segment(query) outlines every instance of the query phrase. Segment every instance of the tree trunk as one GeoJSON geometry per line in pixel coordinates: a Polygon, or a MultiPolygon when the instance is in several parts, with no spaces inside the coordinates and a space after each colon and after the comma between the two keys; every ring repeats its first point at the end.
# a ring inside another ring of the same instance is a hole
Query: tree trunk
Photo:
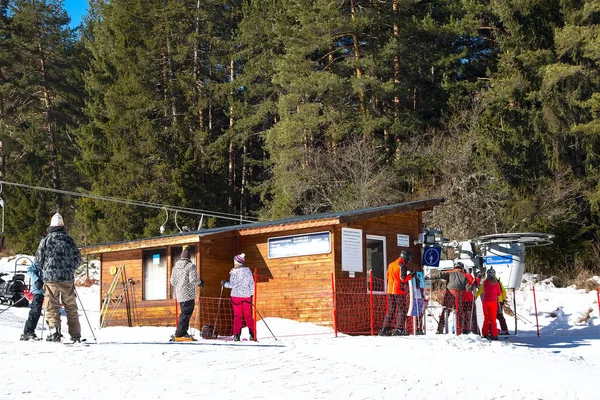
{"type": "Polygon", "coordinates": [[[234,213],[234,199],[236,187],[235,156],[233,134],[234,121],[233,84],[235,78],[234,61],[232,58],[230,61],[230,80],[231,88],[230,93],[231,97],[230,102],[229,131],[230,129],[229,148],[229,183],[229,192],[228,207],[230,213],[234,213]]]}
{"type": "MultiPolygon", "coordinates": [[[[52,184],[54,189],[59,190],[61,189],[59,168],[58,165],[58,158],[56,148],[56,140],[54,126],[51,119],[52,107],[52,98],[47,86],[48,80],[48,75],[45,62],[45,53],[42,47],[41,40],[41,33],[38,29],[38,49],[39,65],[42,81],[42,99],[44,106],[44,116],[45,120],[44,127],[47,133],[48,141],[49,158],[48,163],[50,167],[52,184]]],[[[61,196],[58,194],[56,205],[57,210],[61,208],[62,202],[61,196]]]]}
{"type": "Polygon", "coordinates": [[[247,156],[248,148],[247,144],[247,140],[244,140],[242,150],[242,167],[241,176],[240,199],[240,203],[239,214],[242,218],[246,213],[247,201],[246,197],[247,195],[246,189],[248,177],[247,156]]]}
{"type": "MultiPolygon", "coordinates": [[[[352,35],[354,51],[354,57],[357,63],[356,68],[356,75],[358,80],[362,80],[363,72],[359,62],[360,60],[360,53],[358,33],[354,32],[350,35],[352,35]]],[[[359,90],[359,95],[360,109],[363,116],[366,112],[365,97],[364,89],[361,87],[359,90]]],[[[356,12],[354,0],[351,0],[351,18],[354,22],[356,12]]]]}
{"type": "MultiPolygon", "coordinates": [[[[399,88],[400,78],[400,61],[398,53],[398,48],[396,47],[394,58],[394,81],[396,92],[393,103],[394,103],[394,118],[396,121],[399,117],[400,99],[397,92],[399,88]]],[[[393,0],[393,9],[394,19],[393,32],[393,36],[397,46],[399,41],[399,27],[396,20],[398,16],[399,6],[399,0],[393,0]]]]}
{"type": "Polygon", "coordinates": [[[168,77],[167,86],[169,93],[169,104],[170,102],[172,124],[177,124],[177,117],[178,113],[176,108],[176,104],[175,93],[173,89],[173,84],[175,81],[175,74],[173,65],[171,44],[170,43],[169,31],[167,28],[166,36],[167,58],[168,77]]]}
{"type": "Polygon", "coordinates": [[[201,105],[201,100],[203,93],[203,86],[202,81],[200,77],[199,54],[199,46],[198,39],[200,32],[200,0],[197,0],[196,8],[195,29],[194,51],[193,62],[193,70],[195,86],[195,99],[198,106],[198,125],[200,130],[203,131],[205,127],[204,124],[204,111],[201,105]]]}

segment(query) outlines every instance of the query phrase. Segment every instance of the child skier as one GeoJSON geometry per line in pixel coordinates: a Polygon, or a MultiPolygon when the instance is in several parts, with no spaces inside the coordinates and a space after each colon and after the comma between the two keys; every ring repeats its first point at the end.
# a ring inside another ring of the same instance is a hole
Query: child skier
{"type": "Polygon", "coordinates": [[[39,340],[35,333],[35,330],[40,317],[44,299],[44,290],[43,271],[33,262],[28,268],[27,272],[30,278],[30,290],[33,295],[33,300],[31,304],[31,307],[28,318],[25,324],[24,331],[20,338],[21,341],[34,340],[39,340]]]}

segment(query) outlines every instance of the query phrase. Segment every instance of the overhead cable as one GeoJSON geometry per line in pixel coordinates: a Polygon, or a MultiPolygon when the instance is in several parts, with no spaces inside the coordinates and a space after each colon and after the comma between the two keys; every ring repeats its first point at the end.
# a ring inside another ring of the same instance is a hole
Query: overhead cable
{"type": "Polygon", "coordinates": [[[158,209],[162,209],[170,211],[193,215],[203,216],[205,215],[210,217],[219,218],[235,221],[250,222],[257,222],[260,218],[227,213],[184,207],[180,207],[155,203],[147,202],[104,196],[62,190],[29,185],[12,182],[0,181],[0,184],[3,184],[35,190],[45,191],[78,197],[89,198],[97,200],[115,202],[130,205],[158,209]]]}

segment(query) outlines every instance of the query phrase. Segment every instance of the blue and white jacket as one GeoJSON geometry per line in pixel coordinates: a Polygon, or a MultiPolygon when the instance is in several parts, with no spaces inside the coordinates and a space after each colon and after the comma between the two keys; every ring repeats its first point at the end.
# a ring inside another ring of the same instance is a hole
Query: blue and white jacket
{"type": "Polygon", "coordinates": [[[43,278],[43,271],[34,263],[28,267],[27,273],[30,278],[30,292],[34,295],[44,295],[45,293],[43,286],[44,283],[43,278]]]}
{"type": "Polygon", "coordinates": [[[234,268],[230,271],[230,278],[229,282],[224,282],[224,287],[232,289],[231,292],[231,297],[237,297],[246,298],[250,297],[254,295],[254,282],[253,275],[251,271],[248,267],[244,265],[239,266],[234,268]]]}

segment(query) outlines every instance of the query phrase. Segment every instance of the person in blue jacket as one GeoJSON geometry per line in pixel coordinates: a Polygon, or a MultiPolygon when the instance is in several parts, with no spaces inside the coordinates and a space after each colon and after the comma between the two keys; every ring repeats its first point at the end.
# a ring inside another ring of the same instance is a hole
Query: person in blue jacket
{"type": "Polygon", "coordinates": [[[33,295],[33,300],[31,303],[31,307],[28,318],[25,324],[24,331],[19,340],[25,341],[30,340],[36,340],[38,339],[35,333],[35,330],[40,317],[42,308],[44,301],[44,290],[43,271],[33,262],[28,268],[27,272],[30,278],[30,290],[33,295]]]}

